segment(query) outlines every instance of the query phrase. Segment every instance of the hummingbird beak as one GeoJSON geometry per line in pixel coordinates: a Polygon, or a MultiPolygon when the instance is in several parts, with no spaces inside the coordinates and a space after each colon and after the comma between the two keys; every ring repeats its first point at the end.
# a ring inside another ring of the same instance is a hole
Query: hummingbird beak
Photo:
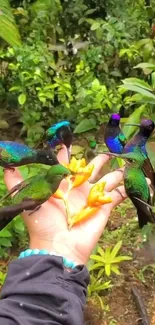
{"type": "Polygon", "coordinates": [[[140,124],[136,124],[132,123],[134,124],[126,124],[123,126],[135,126],[140,127],[140,124]]]}
{"type": "Polygon", "coordinates": [[[110,152],[103,152],[103,154],[105,154],[109,156],[118,157],[120,157],[120,154],[118,154],[110,152]]]}
{"type": "Polygon", "coordinates": [[[72,147],[71,145],[68,149],[67,147],[68,159],[70,163],[71,153],[72,147]]]}

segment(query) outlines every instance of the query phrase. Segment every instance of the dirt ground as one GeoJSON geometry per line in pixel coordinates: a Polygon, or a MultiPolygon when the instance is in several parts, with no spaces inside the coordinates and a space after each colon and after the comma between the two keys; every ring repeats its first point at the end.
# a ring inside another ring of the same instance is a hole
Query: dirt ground
{"type": "MultiPolygon", "coordinates": [[[[137,273],[146,265],[154,262],[150,257],[147,251],[133,249],[131,243],[130,251],[132,251],[133,256],[133,260],[128,262],[124,262],[121,268],[121,276],[117,276],[115,282],[115,286],[107,293],[103,292],[103,295],[99,294],[101,298],[102,296],[104,305],[107,306],[108,304],[108,311],[102,310],[101,306],[96,300],[90,299],[87,305],[85,312],[85,325],[149,325],[155,325],[155,272],[145,271],[145,282],[138,278],[137,273]],[[133,287],[137,289],[145,305],[147,311],[148,317],[148,322],[143,323],[139,313],[139,309],[136,304],[131,290],[133,287]]],[[[120,215],[118,212],[114,212],[110,221],[108,224],[108,229],[112,231],[126,224],[133,214],[134,210],[130,209],[124,219],[120,219],[120,215]]],[[[127,253],[127,247],[125,247],[125,252],[123,253],[127,253]]]]}

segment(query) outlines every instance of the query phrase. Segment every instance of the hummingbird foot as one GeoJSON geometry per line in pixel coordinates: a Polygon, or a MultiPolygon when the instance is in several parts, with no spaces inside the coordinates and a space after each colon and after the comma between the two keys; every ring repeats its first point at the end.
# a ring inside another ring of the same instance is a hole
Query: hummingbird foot
{"type": "Polygon", "coordinates": [[[5,170],[9,170],[13,172],[15,171],[15,168],[11,167],[7,167],[2,170],[5,172],[5,170]]]}
{"type": "Polygon", "coordinates": [[[29,213],[29,216],[38,211],[41,207],[41,205],[39,206],[37,206],[34,210],[29,213]]]}
{"type": "Polygon", "coordinates": [[[121,191],[119,189],[115,189],[116,192],[119,193],[123,200],[124,199],[126,198],[126,197],[122,195],[121,191]]]}

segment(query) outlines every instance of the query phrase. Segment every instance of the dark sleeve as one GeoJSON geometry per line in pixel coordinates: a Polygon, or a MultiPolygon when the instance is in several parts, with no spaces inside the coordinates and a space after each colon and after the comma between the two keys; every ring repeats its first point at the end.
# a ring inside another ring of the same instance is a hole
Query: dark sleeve
{"type": "Polygon", "coordinates": [[[60,324],[69,325],[83,325],[83,311],[86,301],[87,286],[89,281],[89,275],[85,265],[80,265],[69,272],[64,269],[61,257],[46,255],[41,256],[36,255],[20,259],[19,259],[10,263],[7,277],[1,293],[0,308],[0,324],[7,325],[56,325],[60,324]]]}

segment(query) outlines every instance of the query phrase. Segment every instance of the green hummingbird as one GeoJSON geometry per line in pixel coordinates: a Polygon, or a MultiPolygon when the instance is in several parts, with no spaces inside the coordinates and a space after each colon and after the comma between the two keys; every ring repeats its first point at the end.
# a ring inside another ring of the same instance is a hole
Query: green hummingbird
{"type": "Polygon", "coordinates": [[[141,228],[149,222],[154,223],[155,221],[155,215],[152,211],[152,209],[148,207],[145,203],[152,205],[151,204],[151,200],[149,187],[142,169],[144,162],[146,158],[144,154],[141,149],[137,147],[133,151],[129,153],[119,154],[109,153],[111,152],[105,153],[111,156],[114,156],[119,157],[125,160],[126,162],[124,173],[124,184],[127,195],[131,200],[135,207],[137,211],[139,226],[141,228]],[[140,198],[141,202],[138,200],[140,198]]]}
{"type": "Polygon", "coordinates": [[[38,149],[38,150],[31,148],[24,144],[12,141],[0,141],[0,166],[4,167],[5,168],[10,168],[12,169],[13,167],[25,165],[34,163],[38,163],[53,166],[51,165],[59,164],[59,163],[56,156],[54,152],[51,148],[49,149],[43,149],[45,150],[38,149]]]}
{"type": "Polygon", "coordinates": [[[0,201],[4,201],[4,206],[0,210],[0,230],[5,226],[17,215],[23,212],[28,210],[32,210],[30,215],[38,210],[44,202],[48,200],[57,190],[62,180],[67,176],[71,174],[70,170],[63,166],[59,164],[53,166],[49,169],[35,176],[29,178],[23,181],[12,188],[0,201]],[[8,197],[16,191],[19,191],[13,196],[12,200],[11,205],[8,206],[8,197]],[[3,221],[1,227],[1,220],[3,221]]]}

